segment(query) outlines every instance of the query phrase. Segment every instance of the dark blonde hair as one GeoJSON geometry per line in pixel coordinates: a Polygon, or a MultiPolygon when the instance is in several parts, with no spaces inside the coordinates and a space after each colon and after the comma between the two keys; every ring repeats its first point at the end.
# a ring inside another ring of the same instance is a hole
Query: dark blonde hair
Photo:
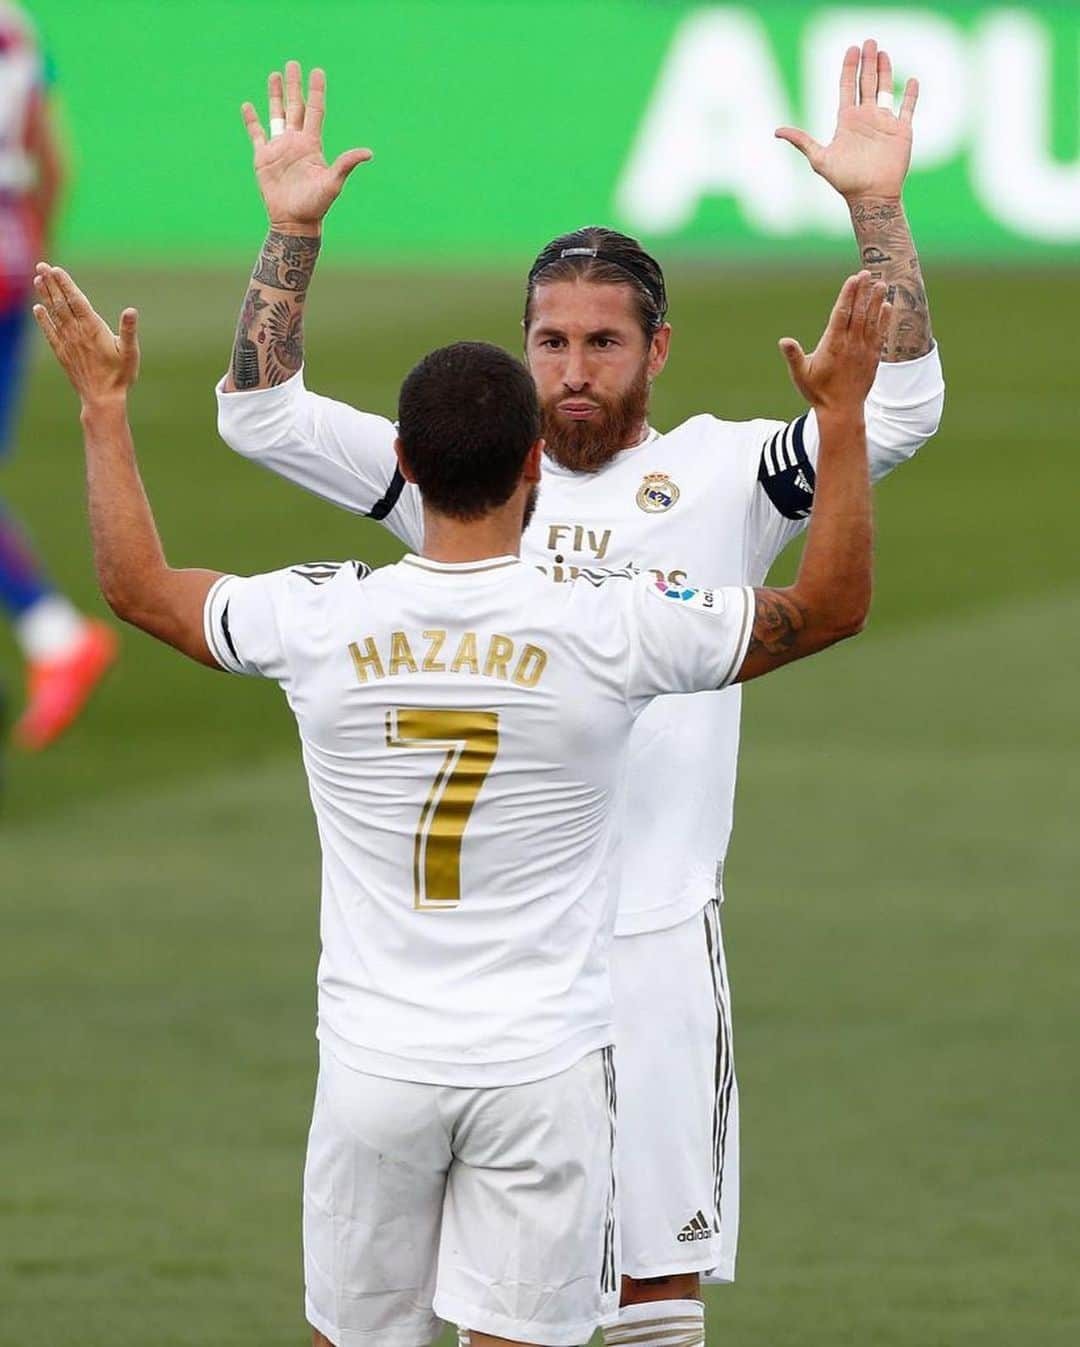
{"type": "Polygon", "coordinates": [[[663,273],[655,259],[632,237],[601,226],[590,226],[560,236],[547,245],[536,258],[528,274],[524,319],[526,331],[530,323],[533,298],[538,285],[550,282],[580,279],[599,284],[620,284],[632,287],[638,318],[647,341],[665,321],[667,310],[667,295],[663,273]]]}

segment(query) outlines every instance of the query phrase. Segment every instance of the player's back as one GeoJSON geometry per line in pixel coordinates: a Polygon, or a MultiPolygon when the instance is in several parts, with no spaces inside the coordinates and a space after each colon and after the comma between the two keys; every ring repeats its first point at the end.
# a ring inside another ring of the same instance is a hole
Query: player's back
{"type": "Polygon", "coordinates": [[[512,556],[452,567],[412,556],[377,573],[355,564],[315,564],[248,580],[223,580],[208,604],[208,636],[223,664],[278,679],[298,722],[323,853],[322,959],[320,969],[320,1032],[341,1056],[363,1070],[463,1083],[538,1078],[611,1041],[605,950],[614,918],[614,868],[609,864],[610,826],[622,757],[636,709],[627,694],[628,638],[625,605],[601,593],[636,583],[626,571],[559,588],[512,556]]]}

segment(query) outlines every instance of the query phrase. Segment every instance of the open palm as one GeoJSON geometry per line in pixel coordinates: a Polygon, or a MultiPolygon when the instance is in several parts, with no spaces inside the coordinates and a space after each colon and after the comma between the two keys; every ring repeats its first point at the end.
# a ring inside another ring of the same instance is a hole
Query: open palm
{"type": "Polygon", "coordinates": [[[891,59],[872,41],[866,41],[862,48],[850,47],[845,54],[841,76],[837,126],[832,141],[825,147],[799,128],[781,127],[775,133],[778,138],[788,141],[803,153],[815,171],[848,199],[863,196],[899,197],[910,164],[912,145],[912,118],[918,95],[918,81],[908,80],[899,114],[892,112],[893,76],[891,59]]]}
{"type": "Polygon", "coordinates": [[[268,79],[270,136],[266,134],[252,103],[243,104],[242,116],[254,147],[254,169],[271,224],[316,225],[324,218],[355,166],[373,158],[371,150],[359,147],[344,152],[328,165],[323,152],[322,127],[325,114],[326,75],[319,68],[311,71],[307,100],[304,99],[300,64],[292,60],[286,64],[284,81],[279,71],[271,74],[268,79]]]}

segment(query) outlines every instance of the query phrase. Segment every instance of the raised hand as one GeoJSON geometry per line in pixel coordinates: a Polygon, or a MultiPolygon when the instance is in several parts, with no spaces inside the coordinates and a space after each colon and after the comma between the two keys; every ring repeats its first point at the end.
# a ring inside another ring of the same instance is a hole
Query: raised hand
{"type": "Polygon", "coordinates": [[[845,280],[833,309],[826,329],[816,349],[808,355],[793,338],[783,338],[779,344],[795,386],[808,403],[819,410],[860,410],[874,381],[892,314],[885,282],[874,281],[869,272],[863,271],[845,280]]]}
{"type": "Polygon", "coordinates": [[[125,309],[120,316],[119,334],[115,333],[93,308],[84,294],[65,270],[46,263],[38,263],[33,284],[38,298],[33,308],[33,314],[47,341],[84,405],[122,399],[137,377],[140,357],[137,333],[137,311],[132,308],[125,309]]]}
{"type": "Polygon", "coordinates": [[[841,74],[838,118],[833,140],[825,147],[804,131],[790,126],[776,129],[775,136],[794,145],[807,158],[813,169],[851,203],[862,197],[899,198],[910,162],[912,143],[912,119],[918,96],[918,81],[908,80],[898,116],[893,113],[893,76],[891,58],[870,39],[861,47],[851,46],[845,54],[841,74]]]}
{"type": "Polygon", "coordinates": [[[280,72],[273,72],[268,79],[270,131],[269,139],[251,102],[242,105],[242,117],[254,147],[254,167],[258,183],[273,229],[299,228],[309,233],[318,226],[340,193],[352,169],[374,157],[370,148],[353,148],[342,153],[329,165],[324,156],[322,138],[326,84],[325,73],[317,68],[311,71],[306,102],[304,97],[301,67],[295,60],[286,63],[284,81],[280,72]]]}

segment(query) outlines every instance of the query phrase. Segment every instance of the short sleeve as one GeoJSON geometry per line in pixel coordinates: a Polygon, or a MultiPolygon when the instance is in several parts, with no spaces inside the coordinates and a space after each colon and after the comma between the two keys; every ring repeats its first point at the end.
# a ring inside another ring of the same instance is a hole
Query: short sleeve
{"type": "Polygon", "coordinates": [[[746,587],[699,589],[658,580],[650,573],[635,577],[630,598],[630,656],[627,689],[628,699],[637,711],[643,702],[657,695],[715,690],[725,687],[737,677],[749,643],[754,609],[753,590],[746,587]]]}
{"type": "Polygon", "coordinates": [[[252,577],[223,576],[211,588],[204,605],[204,631],[207,644],[218,664],[228,672],[283,681],[287,673],[284,644],[281,633],[281,612],[289,572],[276,572],[252,577]]]}

